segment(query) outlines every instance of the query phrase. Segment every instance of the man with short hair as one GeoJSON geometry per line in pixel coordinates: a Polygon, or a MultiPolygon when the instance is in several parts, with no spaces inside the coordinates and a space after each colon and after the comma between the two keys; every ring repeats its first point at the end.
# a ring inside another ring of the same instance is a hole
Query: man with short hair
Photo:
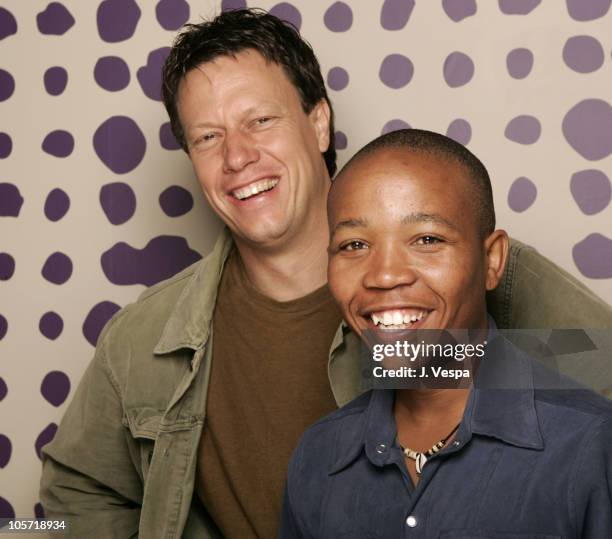
{"type": "Polygon", "coordinates": [[[362,149],[339,174],[329,194],[329,285],[347,323],[370,347],[386,346],[390,361],[372,368],[373,377],[388,375],[396,382],[366,393],[308,429],[290,462],[280,538],[287,539],[355,537],[484,538],[520,537],[601,539],[612,535],[612,402],[544,368],[504,340],[487,314],[485,293],[498,285],[505,267],[509,244],[506,231],[496,229],[489,177],[484,166],[466,148],[442,135],[422,130],[403,130],[383,135],[362,149]],[[402,353],[403,345],[422,346],[409,360],[402,353]],[[483,349],[466,361],[464,351],[483,349]]]}
{"type": "MultiPolygon", "coordinates": [[[[355,359],[359,342],[344,324],[326,285],[327,241],[326,198],[335,169],[333,115],[317,59],[295,29],[259,9],[225,12],[211,21],[187,26],[177,38],[163,70],[163,94],[174,132],[193,164],[194,172],[211,207],[227,225],[209,257],[148,290],[106,324],[94,355],[53,442],[45,447],[41,499],[48,514],[70,518],[74,537],[128,537],[139,533],[144,537],[272,537],[277,533],[287,461],[304,428],[360,392],[355,359]]],[[[515,244],[515,275],[508,277],[505,296],[497,299],[492,309],[502,325],[514,324],[514,305],[526,299],[541,324],[585,325],[569,307],[558,308],[554,300],[558,292],[594,306],[583,311],[601,319],[612,319],[609,309],[579,284],[525,245],[515,244]],[[521,286],[540,290],[544,297],[528,292],[528,299],[513,285],[528,274],[521,286]],[[533,283],[533,272],[546,271],[545,283],[533,283]],[[552,296],[544,285],[556,287],[552,296]]]]}

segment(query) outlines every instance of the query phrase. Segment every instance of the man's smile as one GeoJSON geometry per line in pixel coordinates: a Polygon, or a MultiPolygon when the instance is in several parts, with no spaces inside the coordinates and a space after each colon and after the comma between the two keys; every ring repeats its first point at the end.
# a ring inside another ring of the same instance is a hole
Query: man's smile
{"type": "Polygon", "coordinates": [[[250,199],[262,193],[270,191],[276,187],[280,180],[274,176],[267,178],[256,180],[244,186],[232,190],[231,195],[236,199],[241,201],[250,199]]]}
{"type": "Polygon", "coordinates": [[[415,329],[423,324],[431,309],[419,307],[396,307],[392,308],[378,308],[362,316],[371,323],[369,325],[381,330],[415,329]]]}

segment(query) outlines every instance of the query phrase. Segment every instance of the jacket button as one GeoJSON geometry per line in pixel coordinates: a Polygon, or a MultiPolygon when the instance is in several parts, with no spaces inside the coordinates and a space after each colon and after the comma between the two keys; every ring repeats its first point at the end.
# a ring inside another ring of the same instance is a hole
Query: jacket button
{"type": "Polygon", "coordinates": [[[387,450],[387,446],[384,444],[378,444],[376,447],[376,449],[377,453],[382,454],[386,452],[387,450]]]}
{"type": "Polygon", "coordinates": [[[414,528],[417,526],[417,518],[411,515],[407,517],[406,522],[407,526],[414,528]]]}

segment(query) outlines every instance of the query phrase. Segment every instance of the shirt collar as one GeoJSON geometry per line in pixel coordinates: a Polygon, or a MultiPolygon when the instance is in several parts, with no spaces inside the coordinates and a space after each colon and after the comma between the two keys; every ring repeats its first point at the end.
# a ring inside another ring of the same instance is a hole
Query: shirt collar
{"type": "Polygon", "coordinates": [[[225,262],[233,244],[229,230],[225,226],[219,236],[212,251],[198,266],[183,289],[162,332],[161,336],[154,349],[154,354],[166,354],[182,348],[190,348],[196,350],[205,344],[209,336],[218,287],[225,262]]]}
{"type": "Polygon", "coordinates": [[[476,378],[475,387],[471,393],[466,410],[466,416],[471,415],[471,432],[496,438],[514,446],[541,450],[544,446],[534,400],[534,378],[533,369],[534,361],[518,348],[511,343],[498,331],[494,321],[490,318],[486,352],[476,378]]]}
{"type": "MultiPolygon", "coordinates": [[[[534,399],[532,360],[511,344],[498,332],[494,322],[490,319],[487,350],[468,400],[459,431],[469,438],[474,434],[496,438],[508,444],[529,449],[540,450],[545,447],[540,430],[534,399]]],[[[397,432],[393,412],[395,394],[393,389],[372,390],[369,402],[363,412],[362,425],[354,429],[352,436],[338,435],[335,458],[330,469],[330,474],[337,473],[351,464],[364,450],[368,459],[376,466],[385,466],[392,461],[392,453],[389,449],[394,445],[397,432]]]]}

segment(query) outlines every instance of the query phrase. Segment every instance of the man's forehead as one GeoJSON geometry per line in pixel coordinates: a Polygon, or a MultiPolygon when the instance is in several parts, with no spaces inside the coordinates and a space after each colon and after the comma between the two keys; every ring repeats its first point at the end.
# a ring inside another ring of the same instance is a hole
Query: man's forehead
{"type": "Polygon", "coordinates": [[[437,153],[414,150],[402,147],[385,147],[357,156],[350,161],[334,180],[330,194],[330,199],[335,198],[334,192],[339,191],[362,189],[367,185],[371,185],[377,182],[394,181],[405,179],[405,181],[426,179],[430,182],[434,176],[453,184],[457,184],[460,177],[467,178],[467,170],[456,159],[437,153]]]}
{"type": "MultiPolygon", "coordinates": [[[[384,212],[386,207],[375,204],[374,198],[380,198],[381,194],[403,184],[412,188],[416,185],[426,190],[429,202],[435,202],[436,198],[445,203],[450,199],[456,199],[459,206],[464,198],[469,195],[467,170],[454,158],[432,152],[416,151],[403,147],[384,147],[357,157],[345,167],[335,180],[329,193],[328,208],[330,226],[335,227],[338,220],[343,220],[346,212],[360,209],[384,212]]],[[[407,223],[415,220],[414,215],[424,216],[429,214],[429,209],[413,207],[397,214],[412,216],[401,220],[407,223]]],[[[436,214],[438,222],[451,222],[444,215],[436,214]]],[[[387,206],[395,205],[401,200],[389,200],[387,206]]],[[[355,215],[356,220],[362,217],[355,215]]]]}

